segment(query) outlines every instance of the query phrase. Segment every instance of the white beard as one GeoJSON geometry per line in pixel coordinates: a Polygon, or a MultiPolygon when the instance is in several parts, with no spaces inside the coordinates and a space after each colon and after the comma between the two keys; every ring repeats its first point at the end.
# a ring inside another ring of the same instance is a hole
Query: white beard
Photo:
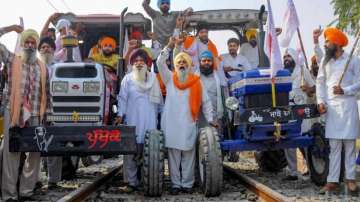
{"type": "Polygon", "coordinates": [[[133,79],[140,82],[145,82],[146,78],[147,68],[145,64],[140,70],[135,66],[133,66],[133,72],[134,70],[133,79]]]}
{"type": "Polygon", "coordinates": [[[178,77],[179,81],[183,83],[186,82],[186,81],[188,77],[189,70],[190,69],[186,68],[183,70],[179,69],[175,69],[176,72],[178,77]]]}
{"type": "Polygon", "coordinates": [[[33,64],[37,61],[36,52],[37,51],[31,52],[26,51],[26,49],[22,49],[24,50],[21,53],[21,59],[23,63],[28,64],[33,64]]]}
{"type": "Polygon", "coordinates": [[[54,57],[53,54],[49,53],[41,53],[40,56],[40,60],[46,64],[46,65],[50,65],[53,61],[54,57]]]}

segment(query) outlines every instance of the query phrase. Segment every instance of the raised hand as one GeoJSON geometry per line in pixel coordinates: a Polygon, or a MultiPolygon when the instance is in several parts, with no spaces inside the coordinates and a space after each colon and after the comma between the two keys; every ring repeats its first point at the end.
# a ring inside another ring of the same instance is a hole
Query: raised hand
{"type": "Polygon", "coordinates": [[[24,29],[22,26],[18,25],[13,25],[11,26],[10,27],[10,31],[14,31],[18,33],[21,33],[24,29]]]}
{"type": "Polygon", "coordinates": [[[176,39],[175,37],[171,37],[170,36],[169,41],[167,45],[168,48],[173,49],[175,47],[176,39]]]}
{"type": "Polygon", "coordinates": [[[323,31],[322,29],[318,28],[314,30],[313,31],[313,40],[315,44],[318,44],[319,42],[319,38],[321,35],[323,31]]]}

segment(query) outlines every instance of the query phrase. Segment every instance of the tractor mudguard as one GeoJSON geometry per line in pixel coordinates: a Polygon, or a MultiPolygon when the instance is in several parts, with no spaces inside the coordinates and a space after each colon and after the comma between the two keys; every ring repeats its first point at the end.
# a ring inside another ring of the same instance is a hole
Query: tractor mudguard
{"type": "Polygon", "coordinates": [[[39,126],[22,128],[14,127],[9,129],[10,141],[9,148],[10,152],[40,152],[42,156],[84,156],[91,155],[114,154],[136,154],[136,148],[135,127],[123,125],[117,126],[39,126]]]}

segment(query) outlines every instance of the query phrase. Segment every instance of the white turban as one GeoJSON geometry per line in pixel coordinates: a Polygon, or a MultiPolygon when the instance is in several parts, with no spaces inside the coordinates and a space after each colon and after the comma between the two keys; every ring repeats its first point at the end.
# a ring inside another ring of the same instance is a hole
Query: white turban
{"type": "Polygon", "coordinates": [[[71,25],[70,21],[69,21],[65,19],[61,19],[57,22],[56,27],[57,31],[59,31],[64,28],[68,29],[70,26],[71,25]]]}
{"type": "Polygon", "coordinates": [[[290,55],[294,61],[296,65],[299,65],[299,58],[298,54],[296,50],[292,48],[286,48],[284,53],[284,57],[286,55],[290,55]]]}

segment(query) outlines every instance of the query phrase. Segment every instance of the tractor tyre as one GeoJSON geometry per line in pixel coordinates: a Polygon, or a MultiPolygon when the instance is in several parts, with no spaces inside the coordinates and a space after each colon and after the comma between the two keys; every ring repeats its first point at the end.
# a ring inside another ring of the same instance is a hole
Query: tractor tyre
{"type": "Polygon", "coordinates": [[[222,154],[219,141],[218,133],[215,128],[211,127],[200,128],[200,132],[197,147],[197,161],[199,176],[204,193],[206,197],[219,196],[221,193],[223,181],[223,175],[222,154]]]}
{"type": "Polygon", "coordinates": [[[326,184],[328,172],[329,172],[329,158],[330,148],[329,143],[327,139],[325,139],[325,130],[323,126],[319,123],[315,123],[312,127],[310,133],[314,138],[314,145],[309,146],[307,149],[307,160],[308,168],[310,173],[311,179],[317,186],[322,186],[326,184]]]}
{"type": "Polygon", "coordinates": [[[161,131],[157,130],[150,130],[146,132],[144,142],[143,158],[142,175],[145,195],[150,196],[161,196],[163,191],[163,186],[164,164],[164,145],[165,141],[164,139],[164,135],[161,131]]]}

